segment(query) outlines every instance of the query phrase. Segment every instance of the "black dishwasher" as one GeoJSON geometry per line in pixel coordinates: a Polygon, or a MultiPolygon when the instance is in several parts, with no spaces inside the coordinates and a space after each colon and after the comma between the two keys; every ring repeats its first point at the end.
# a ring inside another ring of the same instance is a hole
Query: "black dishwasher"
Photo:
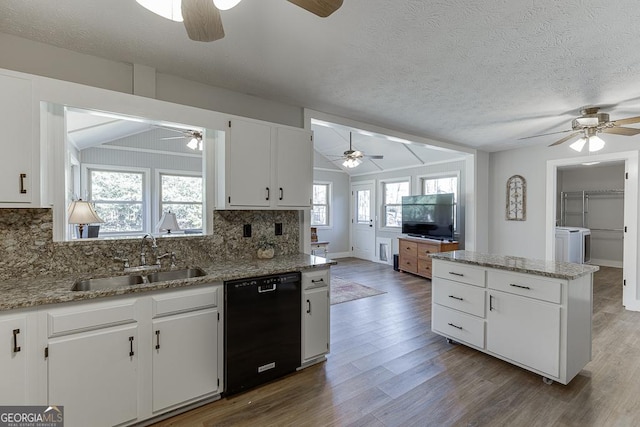
{"type": "Polygon", "coordinates": [[[295,371],[301,364],[301,281],[299,271],[284,274],[229,281],[225,282],[225,395],[237,393],[295,371]]]}

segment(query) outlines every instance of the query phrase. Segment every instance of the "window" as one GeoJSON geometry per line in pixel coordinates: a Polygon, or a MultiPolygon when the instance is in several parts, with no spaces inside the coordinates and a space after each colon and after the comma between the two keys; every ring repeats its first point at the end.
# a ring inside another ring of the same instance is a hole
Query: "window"
{"type": "Polygon", "coordinates": [[[329,183],[314,183],[313,188],[313,192],[311,216],[311,226],[330,226],[330,205],[331,189],[329,183]]]}
{"type": "Polygon", "coordinates": [[[382,182],[383,202],[383,227],[389,227],[400,228],[402,225],[402,196],[410,196],[410,187],[408,179],[407,181],[387,182],[382,182]]]}
{"type": "Polygon", "coordinates": [[[449,176],[426,177],[422,178],[422,194],[427,195],[431,194],[452,193],[454,194],[454,231],[457,231],[457,219],[458,183],[458,175],[447,175],[449,176]]]}
{"type": "Polygon", "coordinates": [[[165,211],[170,211],[176,214],[178,224],[182,230],[186,230],[201,231],[203,226],[202,215],[203,204],[202,202],[203,186],[202,177],[198,176],[190,176],[174,174],[160,173],[160,217],[165,211]]]}
{"type": "Polygon", "coordinates": [[[144,216],[145,201],[144,197],[145,173],[138,171],[88,169],[88,192],[89,200],[93,202],[98,216],[105,221],[100,228],[100,234],[114,234],[139,233],[145,231],[144,216]]]}

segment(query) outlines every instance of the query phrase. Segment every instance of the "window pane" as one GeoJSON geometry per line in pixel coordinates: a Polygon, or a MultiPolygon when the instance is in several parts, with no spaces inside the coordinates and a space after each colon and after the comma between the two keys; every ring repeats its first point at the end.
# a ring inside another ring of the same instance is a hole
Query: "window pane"
{"type": "Polygon", "coordinates": [[[163,202],[189,201],[190,202],[202,202],[202,178],[200,177],[183,176],[165,175],[161,175],[162,195],[163,202]]]}
{"type": "Polygon", "coordinates": [[[398,182],[394,183],[384,183],[384,190],[385,204],[401,204],[402,202],[401,197],[409,195],[409,182],[398,182]]]}
{"type": "Polygon", "coordinates": [[[143,197],[143,187],[142,189],[143,175],[140,173],[129,172],[101,171],[93,170],[90,172],[91,188],[91,198],[95,201],[134,201],[141,202],[143,197]]]}
{"type": "Polygon", "coordinates": [[[132,232],[143,231],[143,226],[142,203],[107,203],[95,202],[95,208],[98,216],[105,221],[100,228],[100,233],[107,232],[132,232]]]}
{"type": "Polygon", "coordinates": [[[327,216],[327,206],[314,206],[311,212],[311,225],[328,225],[327,216]]]}
{"type": "Polygon", "coordinates": [[[370,219],[370,190],[358,190],[356,193],[356,210],[357,208],[356,218],[358,223],[369,223],[370,219]]]}
{"type": "Polygon", "coordinates": [[[313,187],[313,204],[327,204],[328,190],[328,185],[324,184],[314,184],[313,187]]]}
{"type": "Polygon", "coordinates": [[[179,227],[184,230],[193,229],[202,229],[202,205],[200,204],[165,203],[163,206],[165,211],[169,211],[175,213],[179,227]]]}
{"type": "Polygon", "coordinates": [[[402,223],[402,205],[389,205],[385,207],[385,226],[392,227],[401,227],[402,223]]]}

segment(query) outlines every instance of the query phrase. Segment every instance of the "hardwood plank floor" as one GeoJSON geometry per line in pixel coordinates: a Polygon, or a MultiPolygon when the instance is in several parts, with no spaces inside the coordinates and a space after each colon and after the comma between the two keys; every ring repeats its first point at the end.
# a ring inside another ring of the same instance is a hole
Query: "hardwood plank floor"
{"type": "Polygon", "coordinates": [[[332,274],[387,292],[380,295],[331,306],[331,352],[327,361],[245,393],[218,401],[156,424],[162,426],[517,426],[640,426],[640,313],[625,311],[622,306],[622,270],[604,267],[596,275],[594,286],[593,359],[569,385],[545,385],[540,376],[461,345],[449,345],[444,338],[431,333],[431,281],[408,274],[395,272],[390,266],[349,258],[332,268],[332,274]]]}

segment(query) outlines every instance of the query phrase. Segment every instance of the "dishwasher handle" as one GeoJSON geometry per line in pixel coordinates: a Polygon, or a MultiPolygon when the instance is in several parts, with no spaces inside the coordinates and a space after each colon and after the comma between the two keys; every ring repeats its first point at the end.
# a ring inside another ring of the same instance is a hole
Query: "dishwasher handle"
{"type": "Polygon", "coordinates": [[[257,290],[258,288],[258,293],[263,293],[272,292],[276,291],[277,285],[276,283],[272,283],[270,284],[258,285],[257,290]]]}

